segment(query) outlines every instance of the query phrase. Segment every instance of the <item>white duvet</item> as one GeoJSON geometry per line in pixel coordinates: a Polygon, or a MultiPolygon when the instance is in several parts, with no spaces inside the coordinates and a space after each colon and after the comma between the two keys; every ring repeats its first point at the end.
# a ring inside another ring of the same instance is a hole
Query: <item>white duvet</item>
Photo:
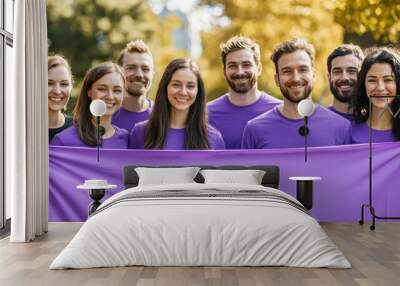
{"type": "Polygon", "coordinates": [[[295,204],[299,204],[295,199],[284,193],[275,189],[251,185],[213,184],[181,184],[175,185],[136,187],[123,191],[106,200],[101,206],[98,213],[89,218],[72,240],[51,264],[49,269],[105,267],[136,265],[155,266],[270,266],[315,267],[350,268],[350,264],[341,252],[330,239],[317,222],[311,216],[299,209],[274,197],[276,195],[286,198],[295,204]],[[146,197],[122,200],[115,203],[122,198],[156,191],[163,192],[173,190],[188,191],[201,193],[214,192],[226,192],[249,193],[249,197],[239,196],[216,197],[204,196],[200,197],[182,196],[151,198],[146,197]],[[272,196],[270,200],[251,196],[252,191],[262,191],[272,196]]]}

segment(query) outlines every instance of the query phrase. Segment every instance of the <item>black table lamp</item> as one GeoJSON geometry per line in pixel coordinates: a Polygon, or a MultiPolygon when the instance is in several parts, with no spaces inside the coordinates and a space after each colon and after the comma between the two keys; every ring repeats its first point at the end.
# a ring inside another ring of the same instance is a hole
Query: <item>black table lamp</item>
{"type": "Polygon", "coordinates": [[[309,132],[308,123],[308,117],[314,113],[315,107],[314,103],[309,99],[305,99],[301,101],[300,101],[297,106],[297,110],[300,116],[304,117],[304,125],[299,128],[299,132],[301,136],[304,136],[305,141],[305,153],[304,151],[305,157],[305,162],[307,162],[307,137],[309,132]]]}
{"type": "Polygon", "coordinates": [[[104,115],[106,112],[106,105],[103,100],[98,99],[96,99],[92,101],[90,105],[90,111],[92,115],[96,117],[96,123],[97,143],[97,162],[99,162],[99,151],[100,133],[104,133],[105,132],[100,132],[101,127],[100,124],[100,117],[104,115]]]}

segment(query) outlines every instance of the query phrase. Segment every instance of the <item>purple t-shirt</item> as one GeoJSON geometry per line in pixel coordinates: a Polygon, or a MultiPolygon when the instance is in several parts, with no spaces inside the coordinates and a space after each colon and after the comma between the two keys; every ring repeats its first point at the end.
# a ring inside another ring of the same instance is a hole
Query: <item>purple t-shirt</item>
{"type": "MultiPolygon", "coordinates": [[[[59,133],[55,136],[49,145],[69,146],[80,147],[96,147],[94,146],[90,146],[83,142],[80,138],[78,133],[78,129],[74,126],[70,127],[59,133]]],[[[124,129],[119,128],[114,125],[115,131],[113,136],[104,140],[103,138],[101,147],[107,149],[128,149],[128,142],[129,136],[128,132],[124,129]]]]}
{"type": "MultiPolygon", "coordinates": [[[[351,138],[351,143],[354,144],[369,143],[369,127],[367,123],[363,123],[357,124],[358,123],[353,123],[351,127],[352,127],[351,138]]],[[[392,130],[380,130],[372,129],[372,142],[393,142],[397,141],[397,140],[392,132],[392,130]]]]}
{"type": "Polygon", "coordinates": [[[281,101],[263,92],[256,102],[246,106],[239,106],[232,104],[226,94],[208,103],[208,117],[209,123],[220,131],[225,143],[226,149],[241,149],[241,141],[244,128],[248,121],[269,110],[281,103],[281,101]]]}
{"type": "MultiPolygon", "coordinates": [[[[175,129],[177,128],[169,128],[166,143],[162,150],[185,150],[185,128],[175,129]]],[[[129,149],[144,149],[145,134],[146,128],[148,121],[144,121],[136,124],[132,130],[129,136],[129,149]]],[[[220,132],[211,126],[208,126],[208,140],[210,145],[210,149],[225,149],[225,144],[220,132]]]]}
{"type": "Polygon", "coordinates": [[[149,108],[147,110],[140,112],[135,112],[129,111],[122,107],[117,112],[113,114],[112,120],[112,124],[128,131],[130,131],[134,126],[137,123],[148,119],[151,112],[152,105],[152,101],[148,100],[149,104],[149,108]]]}
{"type": "MultiPolygon", "coordinates": [[[[281,148],[295,148],[304,146],[304,136],[299,135],[299,128],[304,125],[304,119],[289,119],[283,116],[277,106],[268,112],[267,112],[252,120],[246,125],[243,136],[242,145],[242,149],[258,149],[281,148]]],[[[350,139],[351,125],[349,121],[334,113],[318,105],[313,114],[309,117],[308,122],[309,133],[307,139],[309,147],[320,146],[324,146],[350,144],[350,139]]]]}
{"type": "Polygon", "coordinates": [[[333,106],[329,106],[327,109],[337,114],[350,121],[353,121],[354,119],[352,114],[350,113],[343,113],[336,110],[333,106]]]}

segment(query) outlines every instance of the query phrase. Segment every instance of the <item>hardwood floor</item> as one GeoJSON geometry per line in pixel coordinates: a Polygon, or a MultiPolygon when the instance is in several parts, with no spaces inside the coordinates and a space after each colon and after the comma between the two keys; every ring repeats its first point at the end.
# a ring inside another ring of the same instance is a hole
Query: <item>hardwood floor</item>
{"type": "Polygon", "coordinates": [[[31,243],[25,244],[9,243],[9,238],[1,239],[0,244],[0,285],[4,286],[31,285],[73,286],[78,285],[106,285],[167,286],[192,285],[206,286],[219,285],[233,286],[294,285],[344,285],[348,286],[355,285],[367,286],[374,285],[390,286],[400,284],[398,276],[400,272],[400,223],[378,223],[375,232],[369,230],[368,225],[360,226],[355,223],[336,223],[322,224],[323,228],[342,251],[352,264],[353,268],[348,270],[336,269],[314,269],[279,267],[132,267],[77,270],[48,270],[50,263],[69,241],[80,227],[81,223],[50,223],[48,234],[31,243]]]}

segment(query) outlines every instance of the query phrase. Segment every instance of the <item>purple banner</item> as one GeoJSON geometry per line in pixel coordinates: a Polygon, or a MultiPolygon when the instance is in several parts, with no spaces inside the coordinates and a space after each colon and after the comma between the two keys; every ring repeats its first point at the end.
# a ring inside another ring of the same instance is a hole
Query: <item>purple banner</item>
{"type": "MultiPolygon", "coordinates": [[[[124,165],[141,165],[145,166],[178,165],[186,166],[205,165],[278,165],[280,169],[280,189],[295,196],[296,183],[287,179],[291,176],[319,176],[323,180],[314,182],[314,206],[311,212],[314,217],[320,221],[338,222],[343,221],[358,221],[360,217],[360,208],[363,203],[368,203],[368,144],[309,148],[308,162],[304,163],[304,152],[303,148],[289,149],[202,151],[156,151],[122,150],[100,150],[100,162],[96,162],[96,149],[49,146],[49,221],[84,221],[87,217],[87,208],[91,201],[86,191],[75,188],[86,179],[107,179],[109,183],[118,185],[117,189],[107,191],[106,197],[122,190],[122,174],[124,165]]],[[[393,143],[381,143],[373,145],[373,201],[377,216],[400,216],[400,142],[393,143]]],[[[368,209],[365,218],[370,219],[368,209]]]]}

